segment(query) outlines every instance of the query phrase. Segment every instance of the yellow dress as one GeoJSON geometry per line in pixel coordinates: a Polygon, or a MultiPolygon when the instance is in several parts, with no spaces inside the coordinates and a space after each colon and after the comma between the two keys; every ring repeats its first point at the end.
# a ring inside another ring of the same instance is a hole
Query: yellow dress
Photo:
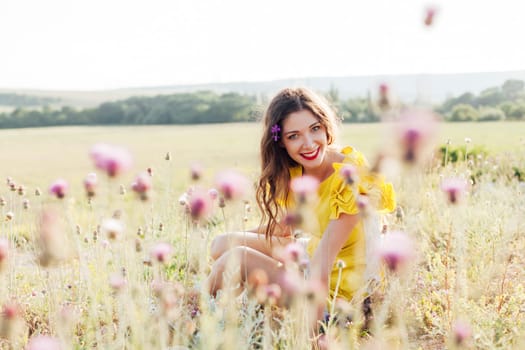
{"type": "MultiPolygon", "coordinates": [[[[358,194],[367,196],[370,202],[381,212],[389,212],[395,209],[395,195],[391,183],[386,183],[381,176],[369,172],[369,166],[363,154],[350,147],[345,147],[340,152],[345,156],[342,163],[333,163],[334,172],[319,185],[318,192],[318,201],[314,212],[317,220],[317,228],[313,232],[309,232],[311,237],[307,247],[308,254],[312,256],[319,242],[327,227],[330,220],[338,219],[341,213],[352,214],[359,214],[359,209],[356,198],[358,194]],[[339,171],[347,164],[351,164],[356,168],[359,178],[358,182],[353,186],[347,185],[339,171]]],[[[349,300],[353,297],[355,292],[365,285],[364,274],[366,266],[365,237],[363,221],[360,220],[354,228],[336,258],[336,262],[342,260],[344,265],[338,290],[337,296],[349,300]]],[[[335,262],[330,277],[330,296],[333,297],[338,279],[339,269],[335,262]]],[[[298,166],[290,169],[291,178],[302,176],[302,168],[298,166]]],[[[293,204],[293,200],[287,204],[293,204]]]]}

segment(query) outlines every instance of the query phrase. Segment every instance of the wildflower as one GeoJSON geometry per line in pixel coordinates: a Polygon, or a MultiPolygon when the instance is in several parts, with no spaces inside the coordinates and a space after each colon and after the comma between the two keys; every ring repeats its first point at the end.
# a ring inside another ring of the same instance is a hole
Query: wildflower
{"type": "Polygon", "coordinates": [[[165,156],[165,160],[169,161],[170,159],[171,161],[171,156],[170,152],[167,152],[165,156]]]}
{"type": "Polygon", "coordinates": [[[125,186],[121,184],[119,186],[119,194],[121,195],[125,195],[127,191],[126,190],[125,186]]]}
{"type": "Polygon", "coordinates": [[[151,178],[153,175],[153,171],[151,167],[148,167],[147,169],[147,173],[151,178]]]}
{"type": "Polygon", "coordinates": [[[281,287],[277,284],[271,284],[264,287],[265,294],[265,300],[266,300],[271,304],[276,304],[279,299],[281,298],[282,292],[281,287]]]}
{"type": "Polygon", "coordinates": [[[111,218],[106,220],[102,223],[101,228],[102,231],[109,239],[114,240],[118,239],[123,234],[124,228],[122,222],[116,219],[111,218]]]}
{"type": "Polygon", "coordinates": [[[7,239],[5,238],[0,238],[0,273],[7,265],[7,261],[9,250],[9,243],[7,239]]]}
{"type": "Polygon", "coordinates": [[[290,262],[299,263],[300,260],[304,257],[306,253],[304,247],[301,243],[296,242],[292,242],[292,243],[287,244],[284,249],[283,260],[286,262],[290,262]]]}
{"type": "Polygon", "coordinates": [[[25,192],[25,187],[22,185],[21,184],[18,188],[18,194],[21,196],[25,195],[26,191],[25,192]]]}
{"type": "Polygon", "coordinates": [[[198,163],[193,163],[190,168],[191,178],[192,180],[197,181],[202,177],[203,169],[203,168],[202,164],[198,163]]]}
{"type": "Polygon", "coordinates": [[[314,177],[306,175],[304,176],[293,178],[290,184],[291,191],[298,197],[300,203],[306,202],[307,198],[317,195],[317,189],[319,185],[319,181],[314,177]]]}
{"type": "Polygon", "coordinates": [[[398,231],[392,231],[386,234],[385,234],[378,251],[380,259],[383,261],[390,271],[395,272],[400,272],[405,265],[414,257],[414,248],[411,240],[404,232],[398,231]]]}
{"type": "Polygon", "coordinates": [[[100,143],[93,146],[90,152],[90,154],[95,163],[96,167],[106,172],[111,177],[115,177],[128,170],[132,164],[132,158],[129,152],[125,148],[107,144],[100,143]]]}
{"type": "Polygon", "coordinates": [[[109,283],[112,289],[116,292],[120,292],[125,287],[127,283],[124,277],[119,273],[114,273],[116,274],[111,275],[109,281],[109,283]]]}
{"type": "Polygon", "coordinates": [[[95,194],[95,190],[98,182],[96,173],[88,173],[85,179],[84,180],[84,186],[88,197],[93,197],[95,194]]]}
{"type": "Polygon", "coordinates": [[[151,178],[148,174],[144,173],[140,173],[136,178],[132,185],[132,190],[138,194],[140,196],[141,200],[147,200],[148,198],[148,192],[151,188],[152,187],[151,178]]]}
{"type": "Polygon", "coordinates": [[[288,226],[299,226],[303,221],[303,219],[300,213],[290,212],[286,214],[284,218],[284,224],[288,226]]]}
{"type": "Polygon", "coordinates": [[[381,109],[387,109],[391,104],[389,98],[389,88],[387,84],[383,83],[379,85],[379,99],[378,104],[381,109]]]}
{"type": "Polygon", "coordinates": [[[26,350],[58,350],[62,349],[62,348],[58,339],[49,336],[43,335],[39,335],[30,339],[26,348],[26,350]]]}
{"type": "Polygon", "coordinates": [[[457,319],[453,326],[453,335],[455,344],[459,346],[465,344],[465,343],[471,336],[472,332],[471,328],[469,324],[465,322],[457,319]]]}
{"type": "Polygon", "coordinates": [[[467,137],[463,140],[466,141],[464,142],[468,144],[472,142],[471,138],[467,137]]]}
{"type": "Polygon", "coordinates": [[[461,200],[465,193],[467,188],[467,181],[463,179],[459,178],[448,178],[443,180],[441,184],[441,189],[446,193],[449,204],[457,204],[461,200]]]}
{"type": "Polygon", "coordinates": [[[41,194],[41,190],[38,188],[36,188],[35,191],[35,196],[40,196],[41,194]]]}
{"type": "Polygon", "coordinates": [[[184,192],[179,198],[179,204],[183,206],[186,205],[188,205],[189,201],[189,197],[188,193],[184,192]]]}
{"type": "Polygon", "coordinates": [[[19,333],[23,324],[22,310],[19,304],[15,302],[11,301],[3,305],[0,320],[0,338],[11,339],[15,338],[19,333]]]}
{"type": "Polygon", "coordinates": [[[347,164],[341,168],[340,173],[342,177],[348,185],[351,185],[359,181],[358,175],[357,174],[357,170],[354,166],[347,164]]]}
{"type": "Polygon", "coordinates": [[[234,200],[239,199],[244,196],[247,191],[249,184],[248,180],[241,174],[236,171],[232,170],[226,170],[219,173],[216,178],[216,187],[222,194],[226,200],[234,200]]]}
{"type": "Polygon", "coordinates": [[[198,190],[193,191],[189,198],[189,202],[188,203],[191,216],[195,220],[199,220],[207,217],[210,213],[212,206],[211,199],[208,193],[204,191],[198,189],[198,190]]]}
{"type": "Polygon", "coordinates": [[[166,243],[157,243],[152,249],[150,254],[151,254],[152,259],[156,260],[158,262],[163,264],[167,263],[173,253],[173,248],[170,244],[166,243]]]}
{"type": "Polygon", "coordinates": [[[53,182],[49,189],[50,193],[56,196],[57,198],[62,199],[66,194],[68,190],[69,185],[68,184],[64,179],[58,179],[54,182],[53,182]]]}
{"type": "Polygon", "coordinates": [[[397,128],[396,135],[400,149],[401,157],[403,161],[409,164],[415,164],[420,161],[423,156],[427,152],[431,145],[432,138],[435,133],[436,125],[435,116],[430,112],[425,110],[411,109],[407,109],[401,113],[399,121],[396,126],[397,128]]]}
{"type": "Polygon", "coordinates": [[[27,210],[28,209],[30,208],[30,203],[28,199],[26,198],[24,198],[22,202],[23,208],[27,210]]]}
{"type": "Polygon", "coordinates": [[[437,11],[436,8],[430,7],[429,7],[425,9],[425,13],[424,22],[425,26],[429,27],[432,26],[436,12],[437,11]]]}
{"type": "Polygon", "coordinates": [[[218,198],[219,194],[219,193],[216,189],[212,188],[213,189],[209,189],[208,192],[209,195],[212,200],[216,200],[218,198]]]}
{"type": "Polygon", "coordinates": [[[0,207],[2,207],[6,205],[7,203],[5,199],[5,198],[0,196],[0,207]]]}
{"type": "Polygon", "coordinates": [[[9,221],[13,219],[14,217],[14,213],[12,211],[8,211],[6,214],[6,221],[9,221]]]}

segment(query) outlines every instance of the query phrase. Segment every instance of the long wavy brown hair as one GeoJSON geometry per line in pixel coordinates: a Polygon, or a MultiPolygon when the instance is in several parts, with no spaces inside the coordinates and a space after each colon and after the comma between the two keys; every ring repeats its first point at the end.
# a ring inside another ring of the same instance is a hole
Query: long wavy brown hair
{"type": "Polygon", "coordinates": [[[283,121],[292,113],[304,110],[310,111],[325,128],[327,135],[327,142],[330,146],[335,140],[335,136],[339,119],[336,114],[323,97],[305,88],[287,88],[282,90],[272,99],[265,112],[262,119],[263,129],[260,145],[261,167],[261,173],[256,190],[256,200],[262,214],[261,227],[265,227],[264,233],[267,240],[271,238],[280,219],[284,217],[286,208],[285,206],[288,201],[290,176],[289,169],[298,165],[288,154],[281,141],[283,121]],[[274,125],[279,125],[278,141],[275,141],[272,129],[274,125]]]}

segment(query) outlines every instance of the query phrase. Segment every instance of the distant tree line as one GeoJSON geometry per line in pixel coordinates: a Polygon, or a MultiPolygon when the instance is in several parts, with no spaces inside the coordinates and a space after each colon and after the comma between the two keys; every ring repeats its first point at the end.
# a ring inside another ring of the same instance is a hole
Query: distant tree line
{"type": "Polygon", "coordinates": [[[55,103],[61,100],[57,98],[41,97],[29,95],[8,93],[0,93],[0,106],[26,107],[35,106],[40,106],[48,104],[55,103]]]}
{"type": "MultiPolygon", "coordinates": [[[[54,109],[46,105],[39,109],[30,109],[19,106],[10,113],[0,113],[0,128],[13,128],[70,125],[130,125],[220,123],[255,121],[268,102],[268,97],[231,93],[219,94],[209,91],[192,92],[150,97],[133,97],[123,100],[103,103],[97,107],[79,110],[65,106],[59,109],[54,109]]],[[[448,121],[478,121],[525,120],[525,82],[518,80],[508,80],[500,87],[495,87],[484,90],[477,96],[469,92],[456,97],[451,97],[433,108],[448,121]]],[[[376,102],[370,97],[341,99],[336,88],[331,88],[326,94],[327,98],[346,122],[375,122],[380,120],[380,113],[376,102]]]]}

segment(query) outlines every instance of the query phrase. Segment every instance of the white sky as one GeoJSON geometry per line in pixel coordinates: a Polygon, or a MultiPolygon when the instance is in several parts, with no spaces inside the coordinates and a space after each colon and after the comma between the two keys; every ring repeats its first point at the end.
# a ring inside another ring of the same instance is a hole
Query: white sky
{"type": "Polygon", "coordinates": [[[408,73],[441,73],[516,70],[525,69],[524,25],[522,0],[437,0],[433,1],[403,0],[158,0],[0,0],[0,88],[83,89],[99,89],[215,82],[270,80],[295,77],[365,75],[408,73]],[[423,27],[424,8],[433,4],[438,10],[433,27],[423,27]]]}

